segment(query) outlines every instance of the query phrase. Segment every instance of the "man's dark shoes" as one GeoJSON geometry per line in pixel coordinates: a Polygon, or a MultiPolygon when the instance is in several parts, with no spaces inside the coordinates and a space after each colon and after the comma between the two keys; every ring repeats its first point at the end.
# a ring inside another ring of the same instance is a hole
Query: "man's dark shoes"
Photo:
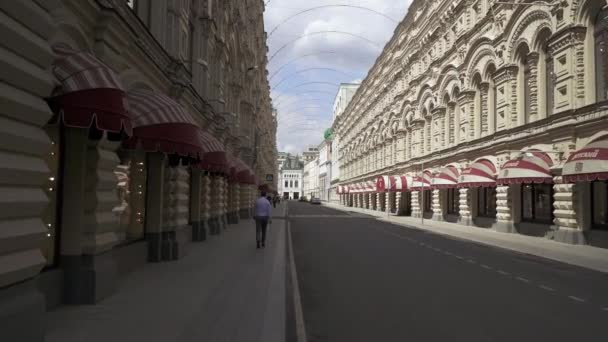
{"type": "Polygon", "coordinates": [[[256,248],[258,248],[259,250],[260,246],[260,242],[256,242],[256,248]]]}

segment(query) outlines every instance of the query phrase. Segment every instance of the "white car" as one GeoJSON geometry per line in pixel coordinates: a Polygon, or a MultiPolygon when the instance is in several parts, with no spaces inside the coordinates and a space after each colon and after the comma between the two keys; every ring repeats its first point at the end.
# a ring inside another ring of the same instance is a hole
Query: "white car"
{"type": "Polygon", "coordinates": [[[316,197],[312,197],[310,201],[311,204],[321,204],[321,202],[320,198],[316,197]]]}

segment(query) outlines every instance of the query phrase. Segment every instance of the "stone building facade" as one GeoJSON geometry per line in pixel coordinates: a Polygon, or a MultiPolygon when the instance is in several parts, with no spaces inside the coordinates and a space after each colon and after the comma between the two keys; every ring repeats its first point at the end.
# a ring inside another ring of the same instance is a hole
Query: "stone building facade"
{"type": "Polygon", "coordinates": [[[397,215],[409,215],[514,233],[541,236],[563,242],[608,247],[608,149],[608,9],[604,0],[524,1],[499,2],[490,0],[422,1],[415,0],[347,108],[334,125],[340,140],[339,155],[341,180],[339,190],[342,204],[389,211],[397,215]]]}
{"type": "Polygon", "coordinates": [[[226,1],[212,0],[69,0],[37,1],[4,1],[0,3],[2,38],[0,45],[0,141],[0,191],[3,204],[0,213],[0,341],[42,341],[44,337],[44,312],[60,304],[93,304],[119,289],[119,276],[146,262],[174,260],[186,254],[190,243],[204,240],[208,234],[219,234],[224,227],[250,215],[250,208],[263,175],[276,173],[276,116],[272,113],[266,69],[267,49],[263,21],[263,0],[226,1]]]}

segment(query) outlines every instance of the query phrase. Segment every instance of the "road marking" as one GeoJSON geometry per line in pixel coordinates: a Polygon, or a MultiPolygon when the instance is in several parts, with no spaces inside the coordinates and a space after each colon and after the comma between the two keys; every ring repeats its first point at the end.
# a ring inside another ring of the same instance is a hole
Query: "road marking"
{"type": "Polygon", "coordinates": [[[507,276],[511,274],[507,272],[502,270],[498,270],[497,272],[502,275],[503,275],[507,276]]]}
{"type": "Polygon", "coordinates": [[[485,269],[491,270],[493,268],[489,266],[484,264],[481,264],[480,266],[485,269]]]}
{"type": "Polygon", "coordinates": [[[452,255],[458,259],[463,260],[464,258],[458,255],[452,255]]]}
{"type": "Polygon", "coordinates": [[[525,278],[521,277],[516,277],[516,279],[521,281],[524,282],[529,283],[529,280],[525,278]]]}
{"type": "Polygon", "coordinates": [[[476,262],[475,260],[471,259],[467,259],[467,262],[473,264],[477,263],[476,262]]]}
{"type": "Polygon", "coordinates": [[[574,296],[567,296],[571,299],[579,302],[585,302],[585,300],[581,298],[574,296]]]}
{"type": "Polygon", "coordinates": [[[448,251],[444,251],[444,255],[445,254],[449,256],[453,256],[453,254],[452,253],[448,251]]]}
{"type": "Polygon", "coordinates": [[[556,290],[552,288],[544,285],[539,285],[539,288],[549,291],[553,292],[556,290]]]}
{"type": "Polygon", "coordinates": [[[604,311],[608,311],[608,307],[605,307],[601,309],[604,311]]]}
{"type": "Polygon", "coordinates": [[[437,252],[441,252],[441,249],[436,248],[432,248],[437,252]]]}

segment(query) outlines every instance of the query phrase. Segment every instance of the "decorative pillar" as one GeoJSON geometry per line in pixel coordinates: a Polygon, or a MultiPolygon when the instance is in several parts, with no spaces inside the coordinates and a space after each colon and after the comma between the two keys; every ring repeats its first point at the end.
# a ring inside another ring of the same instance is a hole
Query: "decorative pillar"
{"type": "Polygon", "coordinates": [[[398,215],[402,215],[403,213],[403,204],[404,202],[402,200],[403,193],[399,191],[400,192],[395,193],[395,214],[398,215]]]}
{"type": "Polygon", "coordinates": [[[354,207],[358,207],[359,205],[358,194],[353,194],[354,203],[354,207]]]}
{"type": "Polygon", "coordinates": [[[459,223],[468,226],[472,225],[472,213],[471,188],[462,188],[458,190],[460,194],[459,209],[459,223]]]}
{"type": "Polygon", "coordinates": [[[413,217],[417,217],[417,218],[421,217],[422,212],[421,211],[420,195],[420,191],[412,191],[411,194],[411,216],[413,217]]]}
{"type": "Polygon", "coordinates": [[[237,224],[239,221],[239,209],[238,201],[239,199],[238,194],[239,184],[234,182],[227,182],[227,207],[226,211],[227,223],[232,224],[237,224]]]}
{"type": "Polygon", "coordinates": [[[162,260],[177,260],[185,255],[187,242],[191,240],[192,235],[189,224],[189,212],[190,204],[189,197],[190,191],[189,187],[190,183],[190,176],[188,171],[184,166],[169,167],[165,162],[165,166],[163,189],[164,193],[163,198],[163,221],[162,225],[163,233],[167,240],[166,247],[162,252],[162,260]]]}
{"type": "Polygon", "coordinates": [[[218,210],[218,217],[219,229],[225,229],[227,226],[227,220],[226,216],[228,196],[227,195],[227,181],[225,177],[221,176],[218,181],[218,186],[219,198],[218,205],[219,203],[218,210]]]}
{"type": "Polygon", "coordinates": [[[456,123],[456,125],[458,131],[457,135],[459,139],[456,144],[467,141],[472,140],[474,135],[474,130],[470,128],[472,127],[475,121],[475,114],[474,101],[476,92],[473,90],[467,90],[461,92],[458,100],[460,112],[458,116],[460,121],[456,123]]]}
{"type": "Polygon", "coordinates": [[[386,197],[385,193],[377,193],[375,194],[376,200],[376,202],[375,200],[376,205],[375,209],[378,211],[383,211],[384,205],[385,204],[383,200],[384,197],[386,197]]]}
{"type": "Polygon", "coordinates": [[[171,242],[169,241],[167,235],[162,234],[163,230],[162,228],[163,222],[164,192],[165,154],[157,152],[153,153],[148,153],[147,158],[148,171],[145,222],[146,239],[149,247],[148,257],[149,261],[157,262],[163,260],[163,256],[168,254],[166,251],[170,249],[171,242]]]}
{"type": "Polygon", "coordinates": [[[219,215],[220,217],[221,187],[220,181],[221,177],[218,175],[211,176],[211,180],[210,205],[210,217],[209,221],[210,225],[210,231],[213,236],[221,232],[220,226],[219,215]]]}
{"type": "Polygon", "coordinates": [[[589,210],[589,208],[579,208],[578,197],[578,192],[581,184],[561,184],[561,177],[555,177],[554,192],[554,223],[557,227],[554,237],[555,241],[573,244],[586,244],[587,242],[582,230],[582,226],[579,221],[579,211],[584,210],[589,210]]]}
{"type": "Polygon", "coordinates": [[[495,73],[495,82],[497,91],[496,96],[496,130],[498,131],[511,128],[518,125],[517,94],[517,79],[518,67],[512,64],[500,67],[495,73]]]}
{"type": "Polygon", "coordinates": [[[240,186],[239,193],[240,200],[239,209],[239,215],[240,219],[249,219],[250,217],[249,206],[250,199],[249,201],[250,196],[251,186],[252,185],[246,184],[240,186]]]}
{"type": "Polygon", "coordinates": [[[106,217],[107,212],[97,217],[96,210],[104,208],[112,208],[114,200],[118,205],[118,197],[110,192],[115,191],[117,180],[112,170],[119,162],[115,153],[110,152],[111,148],[96,147],[95,143],[88,140],[88,131],[84,129],[65,128],[63,157],[64,159],[63,176],[67,181],[62,183],[63,189],[61,258],[64,280],[64,301],[69,304],[94,304],[114,292],[117,284],[117,265],[111,254],[106,252],[119,242],[115,232],[119,221],[117,221],[107,227],[97,220],[106,217]],[[97,190],[101,196],[97,197],[97,190]]]}
{"type": "Polygon", "coordinates": [[[210,231],[211,223],[210,225],[211,212],[211,208],[210,204],[211,198],[210,196],[211,192],[211,178],[208,173],[209,172],[204,172],[202,176],[201,183],[201,204],[200,208],[201,212],[201,223],[199,231],[199,237],[201,240],[205,240],[208,231],[210,231]]]}
{"type": "Polygon", "coordinates": [[[439,221],[443,221],[444,219],[442,205],[442,197],[441,190],[439,189],[433,189],[432,192],[432,210],[433,214],[432,216],[432,220],[439,221]]]}
{"type": "Polygon", "coordinates": [[[509,233],[516,232],[514,225],[512,214],[512,207],[510,189],[509,184],[504,186],[497,186],[496,190],[497,192],[496,198],[497,212],[497,223],[495,226],[495,230],[501,232],[509,233]]]}
{"type": "Polygon", "coordinates": [[[201,199],[202,175],[202,171],[197,168],[192,168],[191,171],[190,202],[190,220],[192,227],[192,241],[203,241],[206,234],[202,233],[201,235],[202,220],[201,215],[201,199]]]}

